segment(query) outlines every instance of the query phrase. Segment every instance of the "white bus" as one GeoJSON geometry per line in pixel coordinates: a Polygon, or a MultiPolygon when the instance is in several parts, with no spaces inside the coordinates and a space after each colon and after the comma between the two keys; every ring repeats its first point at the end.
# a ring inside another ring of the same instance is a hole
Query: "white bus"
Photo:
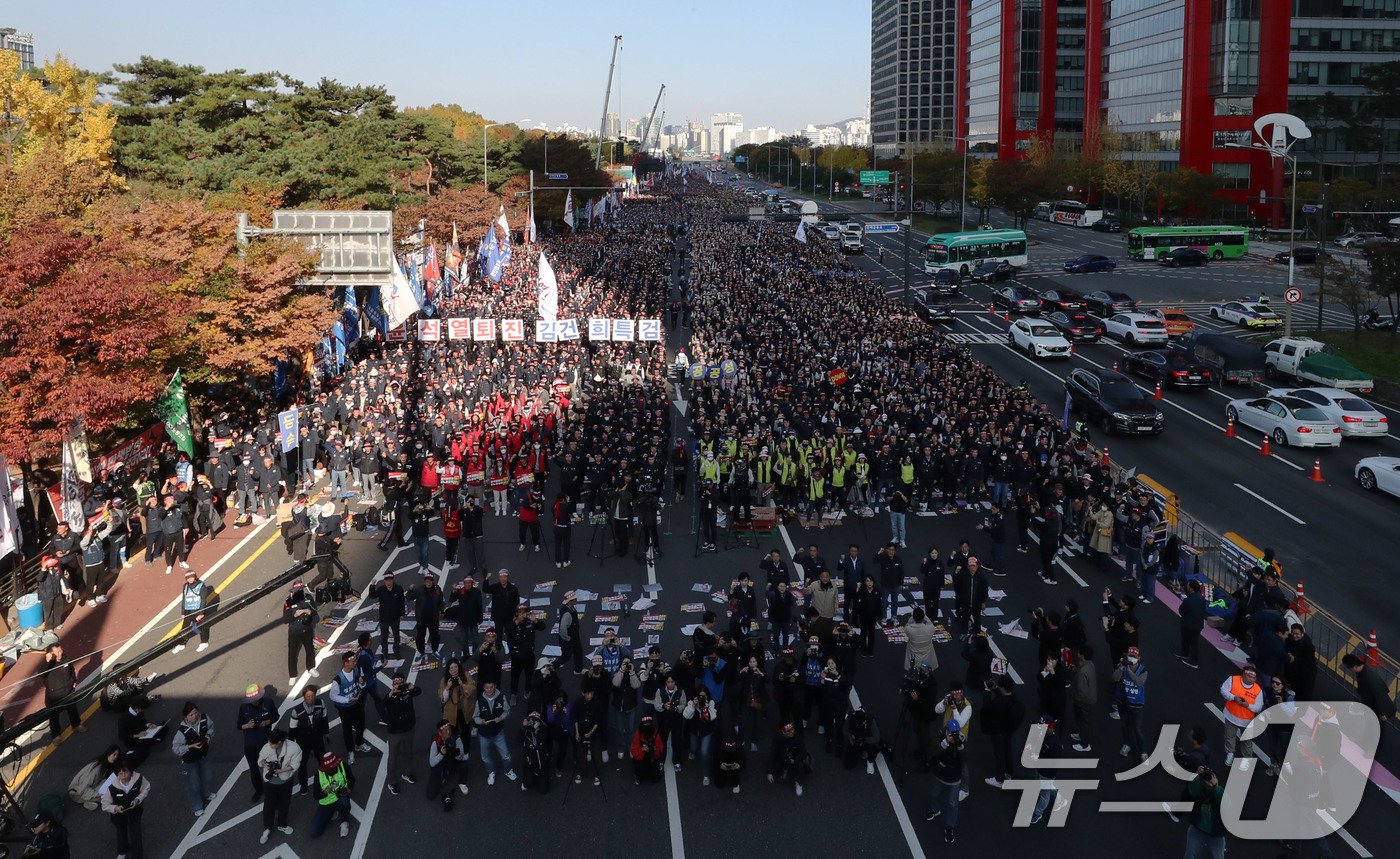
{"type": "MultiPolygon", "coordinates": [[[[1103,218],[1103,210],[1099,208],[1089,208],[1085,203],[1069,200],[1061,200],[1049,204],[1048,218],[1051,222],[1085,228],[1090,227],[1095,223],[1103,218]]],[[[1046,204],[1037,205],[1037,212],[1046,204]]]]}
{"type": "Polygon", "coordinates": [[[924,269],[926,273],[934,273],[941,270],[950,269],[964,276],[982,262],[990,260],[1005,261],[1016,267],[1023,267],[1028,264],[1027,241],[1025,233],[1020,230],[1001,229],[939,234],[931,235],[926,243],[924,269]]]}

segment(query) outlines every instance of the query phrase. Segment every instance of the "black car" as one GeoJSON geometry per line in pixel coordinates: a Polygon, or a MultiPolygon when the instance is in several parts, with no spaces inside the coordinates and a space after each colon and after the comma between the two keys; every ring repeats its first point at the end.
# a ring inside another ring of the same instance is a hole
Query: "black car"
{"type": "Polygon", "coordinates": [[[1155,435],[1161,433],[1165,425],[1165,418],[1158,409],[1153,398],[1122,373],[1100,368],[1075,368],[1066,379],[1066,389],[1072,409],[1100,427],[1107,434],[1122,433],[1155,435]]]}
{"type": "Polygon", "coordinates": [[[1137,310],[1138,302],[1124,292],[1101,290],[1085,294],[1084,299],[1086,308],[1089,312],[1102,317],[1106,317],[1122,312],[1132,312],[1137,310]]]}
{"type": "Polygon", "coordinates": [[[932,281],[932,289],[942,296],[952,296],[960,290],[961,280],[959,272],[953,269],[941,269],[934,274],[932,281]]]}
{"type": "Polygon", "coordinates": [[[915,312],[922,318],[932,324],[941,324],[950,326],[955,323],[955,316],[950,304],[941,300],[939,295],[933,288],[916,290],[913,295],[915,312]]]}
{"type": "Polygon", "coordinates": [[[1082,311],[1086,308],[1083,294],[1075,290],[1066,288],[1055,288],[1041,291],[1040,296],[1045,310],[1082,311]]]}
{"type": "Polygon", "coordinates": [[[1004,281],[1014,276],[1015,268],[1005,261],[986,261],[973,268],[969,275],[973,280],[984,282],[1004,281]]]}
{"type": "MultiPolygon", "coordinates": [[[[1319,252],[1315,246],[1298,246],[1293,249],[1292,254],[1297,265],[1308,265],[1315,264],[1319,258],[1319,252]]],[[[1276,263],[1287,263],[1289,258],[1289,251],[1282,251],[1273,256],[1276,263]]],[[[1325,259],[1330,256],[1325,252],[1321,252],[1321,258],[1325,259]]]]}
{"type": "Polygon", "coordinates": [[[1016,285],[1010,285],[997,290],[993,297],[994,304],[1004,307],[1012,312],[1030,314],[1038,314],[1042,306],[1040,295],[1034,290],[1027,287],[1016,285]]]}
{"type": "Polygon", "coordinates": [[[1095,231],[1108,233],[1121,232],[1122,228],[1121,222],[1114,219],[1106,218],[1102,218],[1091,225],[1091,229],[1095,231]]]}
{"type": "Polygon", "coordinates": [[[1211,258],[1204,252],[1195,248],[1182,247],[1173,249],[1159,256],[1157,260],[1159,265],[1170,267],[1195,266],[1206,266],[1211,258]]]}
{"type": "Polygon", "coordinates": [[[1092,342],[1097,342],[1103,337],[1103,328],[1100,320],[1086,313],[1078,311],[1055,311],[1043,317],[1069,340],[1079,342],[1087,341],[1092,342]]]}
{"type": "Polygon", "coordinates": [[[1201,362],[1192,359],[1178,351],[1160,351],[1151,350],[1130,353],[1125,357],[1124,372],[1135,374],[1169,386],[1186,389],[1198,389],[1210,386],[1213,380],[1210,368],[1201,362]]]}

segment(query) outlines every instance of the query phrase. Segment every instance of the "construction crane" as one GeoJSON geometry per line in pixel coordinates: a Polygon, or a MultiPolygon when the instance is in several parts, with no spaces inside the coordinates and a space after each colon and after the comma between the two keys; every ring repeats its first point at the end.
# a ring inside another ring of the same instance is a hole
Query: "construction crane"
{"type": "Polygon", "coordinates": [[[595,157],[595,169],[600,169],[603,138],[603,130],[606,124],[608,109],[610,101],[611,88],[615,69],[618,48],[623,37],[615,34],[604,102],[599,128],[597,153],[595,157]]]}
{"type": "Polygon", "coordinates": [[[666,87],[667,86],[663,83],[660,88],[652,109],[648,116],[644,132],[641,139],[641,148],[645,152],[649,144],[651,127],[652,128],[658,106],[666,87]]]}

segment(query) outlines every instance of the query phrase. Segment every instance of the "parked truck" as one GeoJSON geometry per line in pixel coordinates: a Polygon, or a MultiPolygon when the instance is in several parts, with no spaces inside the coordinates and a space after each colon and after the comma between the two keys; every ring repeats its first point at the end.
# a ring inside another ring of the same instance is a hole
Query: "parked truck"
{"type": "Polygon", "coordinates": [[[1374,382],[1342,357],[1332,352],[1327,344],[1308,338],[1289,337],[1275,339],[1265,346],[1266,375],[1270,378],[1296,379],[1300,382],[1361,393],[1370,393],[1374,387],[1374,382]]]}
{"type": "Polygon", "coordinates": [[[1211,369],[1213,378],[1219,384],[1226,382],[1249,385],[1262,381],[1265,376],[1266,367],[1264,351],[1255,345],[1226,334],[1214,332],[1199,327],[1171,343],[1169,348],[1203,364],[1211,369]]]}

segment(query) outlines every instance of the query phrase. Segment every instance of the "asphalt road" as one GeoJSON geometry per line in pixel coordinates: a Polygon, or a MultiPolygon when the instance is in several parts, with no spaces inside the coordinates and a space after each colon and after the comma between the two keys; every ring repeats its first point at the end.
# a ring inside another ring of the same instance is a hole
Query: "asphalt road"
{"type": "MultiPolygon", "coordinates": [[[[946,849],[939,826],[924,822],[931,777],[905,768],[905,757],[882,758],[876,775],[846,769],[822,751],[822,740],[811,727],[805,733],[816,764],[803,798],[762,779],[772,727],[765,727],[739,796],[701,786],[697,764],[688,761],[662,785],[633,785],[629,769],[606,765],[601,788],[555,780],[546,796],[524,793],[503,778],[490,787],[473,748],[468,795],[449,813],[423,797],[425,766],[418,766],[419,783],[393,796],[386,791],[382,728],[369,727],[375,754],[361,756],[356,768],[356,824],[344,842],[333,831],[314,841],[307,837],[312,800],[295,796],[290,821],[296,832],[259,846],[260,811],[251,805],[240,743],[231,726],[242,688],[252,682],[273,684],[278,702],[286,702],[280,599],[273,598],[215,626],[210,652],[162,657],[158,717],[170,717],[187,697],[199,702],[216,721],[214,770],[219,799],[201,819],[187,809],[175,758],[159,749],[142,770],[155,785],[144,820],[149,856],[236,855],[296,857],[389,856],[406,846],[418,853],[446,851],[469,839],[470,849],[492,855],[612,855],[621,843],[638,855],[777,855],[799,851],[838,856],[853,851],[924,857],[946,849]]],[[[630,558],[586,559],[579,533],[575,565],[559,571],[542,554],[516,552],[508,520],[487,523],[492,565],[507,565],[524,592],[558,605],[566,588],[580,587],[605,594],[626,583],[635,597],[652,572],[662,587],[655,612],[667,615],[660,644],[669,659],[689,643],[681,628],[700,617],[680,606],[708,600],[693,585],[727,586],[740,570],[755,572],[762,552],[816,544],[830,562],[853,540],[871,553],[887,535],[885,517],[847,522],[827,530],[780,532],[755,544],[696,558],[687,504],[671,511],[662,558],[652,571],[630,558]],[[557,581],[550,594],[534,594],[535,583],[557,581]]],[[[1179,857],[1185,833],[1162,814],[1101,813],[1097,803],[1107,800],[1174,801],[1182,787],[1160,771],[1124,782],[1114,780],[1127,762],[1116,754],[1121,723],[1108,719],[1101,705],[1095,725],[1097,766],[1072,776],[1101,780],[1097,789],[1076,794],[1064,828],[1013,828],[1018,795],[983,785],[991,760],[989,743],[975,732],[971,743],[972,794],[962,807],[958,844],[971,848],[986,845],[1041,855],[1078,856],[1086,843],[1132,843],[1142,857],[1179,857]]],[[[1142,609],[1142,647],[1155,690],[1147,721],[1148,745],[1163,723],[1206,726],[1219,758],[1219,722],[1206,704],[1231,666],[1225,655],[1209,648],[1196,672],[1171,658],[1176,616],[1161,602],[1142,609]]],[[[992,583],[1007,595],[992,604],[1005,614],[988,622],[1009,622],[1036,605],[1054,608],[1070,597],[1080,600],[1094,646],[1103,647],[1095,628],[1099,589],[1119,585],[1072,562],[1084,586],[1067,576],[1054,588],[1033,577],[1034,556],[1011,553],[1008,576],[992,583]]],[[[897,733],[902,647],[879,636],[874,659],[861,660],[854,689],[890,739],[897,733]]],[[[111,741],[114,719],[103,713],[90,722],[92,730],[63,743],[29,783],[30,794],[64,788],[72,772],[111,741]]],[[[974,531],[981,514],[972,511],[935,517],[910,517],[910,548],[902,554],[911,573],[924,549],[935,544],[946,551],[974,531]]],[[[1337,844],[1339,856],[1385,855],[1392,800],[1373,788],[1361,812],[1345,826],[1360,851],[1337,844]]],[[[382,554],[366,534],[350,537],[342,553],[360,588],[386,570],[414,573],[411,548],[382,554]]],[[[1022,702],[1035,711],[1035,642],[993,631],[994,647],[1010,660],[1022,702]]],[[[110,856],[112,829],[96,813],[73,809],[69,816],[77,857],[110,856]]],[[[261,535],[224,567],[224,575],[251,559],[227,594],[274,574],[287,560],[278,542],[254,557],[261,535]]],[[[427,693],[418,700],[418,735],[424,748],[439,711],[433,698],[440,672],[427,669],[414,677],[427,693]]],[[[937,645],[939,689],[963,675],[958,643],[937,645]]],[[[372,607],[355,606],[345,626],[319,630],[336,644],[352,635],[357,619],[374,617],[372,607]]],[[[1272,859],[1278,853],[1271,844],[1232,842],[1229,855],[1272,859]]],[[[641,643],[639,611],[617,623],[621,634],[641,643]]],[[[597,602],[584,611],[586,631],[599,630],[597,602]]],[[[321,655],[322,682],[329,678],[336,656],[328,649],[321,655]]],[[[440,544],[434,544],[432,563],[440,571],[440,544]]],[[[341,752],[339,730],[332,729],[332,748],[341,752]]],[[[565,690],[576,692],[575,678],[566,675],[565,690]]]]}
{"type": "MultiPolygon", "coordinates": [[[[697,765],[688,761],[662,785],[633,786],[629,772],[613,763],[604,768],[602,787],[554,782],[547,796],[525,794],[505,779],[489,787],[473,747],[468,796],[446,813],[422,796],[426,763],[418,766],[419,783],[392,797],[386,790],[382,729],[369,725],[375,752],[356,764],[355,825],[349,838],[308,839],[312,800],[294,797],[290,837],[275,832],[268,846],[259,845],[260,813],[248,803],[249,787],[232,716],[248,683],[270,684],[284,708],[293,690],[287,690],[280,596],[272,596],[213,627],[213,649],[161,657],[157,718],[173,718],[186,698],[199,702],[215,719],[214,773],[219,796],[207,814],[196,819],[186,806],[177,761],[167,750],[157,750],[142,770],[154,783],[144,825],[149,856],[232,855],[295,857],[390,856],[408,849],[423,855],[464,848],[492,855],[613,856],[620,848],[639,855],[839,855],[855,852],[923,857],[946,851],[940,825],[925,822],[931,777],[905,769],[903,756],[882,757],[875,775],[846,770],[825,753],[814,727],[805,733],[816,764],[803,797],[762,780],[772,728],[765,725],[739,796],[702,786],[697,765]]],[[[685,503],[665,510],[661,560],[649,567],[630,558],[588,557],[589,529],[575,530],[575,564],[560,571],[541,553],[516,551],[513,520],[488,520],[490,567],[507,567],[525,595],[546,601],[551,614],[570,587],[609,595],[625,584],[632,599],[652,580],[662,586],[653,612],[666,615],[658,641],[669,661],[689,642],[683,627],[700,619],[686,604],[713,605],[696,584],[724,588],[743,569],[755,574],[760,555],[776,546],[787,557],[811,542],[830,563],[853,541],[869,556],[888,536],[885,518],[847,520],[830,529],[786,531],[697,557],[690,505],[685,503]],[[547,593],[534,586],[554,581],[547,593]]],[[[987,846],[1034,855],[1075,856],[1103,844],[1126,844],[1142,857],[1179,857],[1186,833],[1161,813],[1104,813],[1097,806],[1103,800],[1175,801],[1182,786],[1160,771],[1119,783],[1114,776],[1128,764],[1116,754],[1121,723],[1110,720],[1101,704],[1094,724],[1095,750],[1096,766],[1073,777],[1099,779],[1097,789],[1076,794],[1064,828],[1013,828],[1018,795],[982,784],[992,760],[988,742],[974,730],[971,748],[972,794],[962,806],[958,846],[964,850],[987,846]]],[[[1219,719],[1209,707],[1239,652],[1208,647],[1196,672],[1171,658],[1177,621],[1166,599],[1141,609],[1143,656],[1153,679],[1146,718],[1149,747],[1162,724],[1203,725],[1220,757],[1219,719]]],[[[1075,560],[1057,587],[1035,579],[1033,556],[1010,552],[1007,577],[994,579],[1000,623],[1025,618],[1031,606],[1059,607],[1067,597],[1079,600],[1095,647],[1099,594],[1119,581],[1091,571],[1075,560]]],[[[853,691],[900,749],[898,688],[904,647],[881,636],[873,659],[861,660],[853,691]]],[[[64,790],[73,773],[116,735],[113,716],[98,713],[87,732],[64,741],[25,785],[25,797],[64,790]]],[[[289,565],[269,524],[242,541],[211,577],[228,598],[289,565]]],[[[1395,799],[1370,787],[1365,804],[1333,846],[1339,856],[1386,856],[1395,799]]],[[[939,516],[910,516],[910,548],[901,554],[911,575],[928,546],[949,550],[967,536],[980,551],[977,510],[939,516]]],[[[342,553],[359,590],[388,570],[414,575],[411,549],[380,552],[371,533],[349,537],[342,553]]],[[[994,648],[1009,659],[1021,700],[1035,713],[1036,643],[993,629],[994,648]]],[[[73,808],[68,818],[77,857],[111,856],[113,829],[95,813],[73,808]]],[[[342,625],[320,628],[331,644],[320,653],[321,684],[334,672],[335,651],[375,609],[357,602],[335,612],[342,625]]],[[[979,355],[1005,371],[1023,375],[1053,403],[1056,381],[998,347],[978,345],[979,355]]],[[[440,672],[432,668],[413,675],[428,694],[418,699],[418,736],[426,758],[428,732],[440,714],[434,696],[440,672]]],[[[1238,442],[1210,453],[1206,464],[1259,472],[1258,456],[1238,442]]],[[[953,642],[937,645],[939,690],[964,674],[959,645],[953,642]]],[[[1271,859],[1280,853],[1271,843],[1231,842],[1230,855],[1271,859]]],[[[635,647],[645,646],[641,612],[632,612],[615,623],[635,647]]],[[[612,612],[593,600],[584,611],[584,629],[595,635],[612,612]]],[[[1115,458],[1146,456],[1164,446],[1147,443],[1115,443],[1115,458]]],[[[159,638],[169,622],[157,617],[136,647],[159,638]]],[[[968,319],[958,329],[998,333],[989,319],[968,319]]],[[[1221,515],[1243,515],[1247,508],[1226,496],[1221,515]]],[[[1198,421],[1174,419],[1164,442],[1198,421]]],[[[1340,486],[1315,487],[1303,480],[1297,491],[1342,492],[1340,486]]],[[[431,563],[442,575],[441,543],[434,542],[431,563]]],[[[1258,812],[1267,800],[1256,784],[1251,809],[1258,812]]],[[[1268,467],[1296,481],[1293,470],[1272,461],[1268,467]]],[[[343,753],[338,729],[332,729],[331,748],[343,753]]],[[[443,578],[450,585],[463,575],[457,568],[443,578]]],[[[1177,454],[1196,456],[1204,441],[1177,454]]],[[[575,678],[565,677],[565,690],[576,693],[575,678]]]]}
{"type": "MultiPolygon", "coordinates": [[[[1160,437],[1103,437],[1102,432],[1090,431],[1095,444],[1109,443],[1114,461],[1152,477],[1177,494],[1184,509],[1217,532],[1235,531],[1259,547],[1275,547],[1289,581],[1304,580],[1308,594],[1362,634],[1376,628],[1381,643],[1400,641],[1400,591],[1376,587],[1376,572],[1390,568],[1397,544],[1395,532],[1400,500],[1361,489],[1352,476],[1358,459],[1376,455],[1400,456],[1400,437],[1394,432],[1382,439],[1347,439],[1337,449],[1281,449],[1274,445],[1272,458],[1259,456],[1260,432],[1242,429],[1235,440],[1224,438],[1226,402],[1251,393],[1237,385],[1197,392],[1163,391],[1167,429],[1160,437]],[[1325,484],[1308,481],[1315,459],[1320,463],[1325,484]]],[[[1254,258],[1214,263],[1204,268],[1174,269],[1126,260],[1123,237],[1034,220],[1028,227],[1031,261],[1017,280],[1039,290],[1062,286],[1086,292],[1105,288],[1126,292],[1146,306],[1179,306],[1200,326],[1235,333],[1238,329],[1208,317],[1211,302],[1268,294],[1281,309],[1288,268],[1254,258]],[[1121,267],[1110,273],[1067,274],[1062,262],[1088,252],[1116,257],[1121,267]]],[[[957,302],[957,322],[949,331],[953,339],[969,344],[976,356],[1010,380],[1022,380],[1057,413],[1064,407],[1064,379],[1075,366],[1113,367],[1129,351],[1116,341],[1077,345],[1069,361],[1033,360],[1006,345],[1007,321],[986,311],[993,288],[967,281],[957,302]]],[[[899,234],[868,233],[866,254],[851,257],[893,296],[902,295],[904,283],[904,237],[899,234]]],[[[911,288],[928,283],[918,245],[928,237],[915,231],[910,252],[911,288]]],[[[1339,307],[1324,307],[1325,327],[1351,329],[1351,320],[1339,307]]],[[[1305,301],[1298,311],[1299,334],[1311,329],[1317,306],[1305,301]]],[[[867,201],[838,202],[829,209],[857,212],[878,208],[867,201]]],[[[1295,283],[1307,290],[1311,269],[1295,271],[1295,283]]],[[[1400,425],[1400,410],[1381,406],[1393,426],[1400,425]]],[[[1011,226],[1010,218],[998,212],[991,218],[997,226],[1011,226]]]]}

